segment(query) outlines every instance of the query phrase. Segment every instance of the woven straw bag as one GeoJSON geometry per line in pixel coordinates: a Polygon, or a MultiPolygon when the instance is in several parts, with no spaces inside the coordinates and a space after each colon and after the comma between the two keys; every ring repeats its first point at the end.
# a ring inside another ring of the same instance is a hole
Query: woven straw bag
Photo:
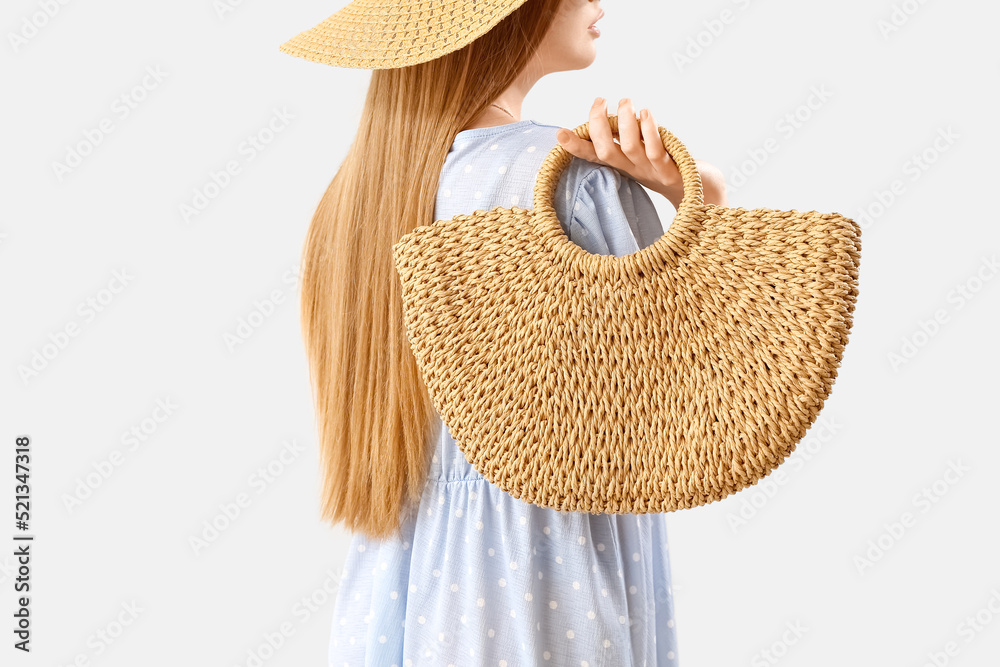
{"type": "MultiPolygon", "coordinates": [[[[638,514],[691,508],[719,500],[759,481],[785,460],[813,423],[832,388],[848,337],[858,291],[861,226],[841,214],[723,207],[704,203],[700,175],[685,146],[662,126],[659,135],[682,175],[685,195],[668,230],[652,245],[624,257],[591,254],[566,237],[552,205],[554,191],[572,156],[558,144],[547,156],[535,181],[533,209],[496,207],[414,228],[392,247],[402,290],[403,314],[409,343],[434,405],[470,464],[489,481],[521,501],[565,511],[638,514]]],[[[618,117],[608,116],[613,133],[618,132],[618,117]]],[[[589,139],[589,123],[574,130],[589,139]]]]}

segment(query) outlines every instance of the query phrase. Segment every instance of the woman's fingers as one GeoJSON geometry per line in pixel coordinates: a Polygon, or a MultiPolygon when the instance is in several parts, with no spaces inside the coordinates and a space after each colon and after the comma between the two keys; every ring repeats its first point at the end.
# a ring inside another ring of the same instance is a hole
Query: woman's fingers
{"type": "Polygon", "coordinates": [[[624,155],[633,166],[639,164],[644,160],[645,152],[639,128],[635,120],[636,115],[630,98],[624,98],[619,102],[618,111],[618,127],[621,149],[624,155]]]}
{"type": "Polygon", "coordinates": [[[606,100],[597,98],[591,108],[589,118],[590,141],[580,138],[576,133],[564,128],[557,132],[557,141],[572,155],[593,162],[613,167],[630,176],[641,184],[669,196],[675,194],[682,186],[679,170],[664,146],[659,134],[659,127],[649,109],[644,109],[638,120],[631,99],[623,97],[618,106],[618,131],[619,143],[615,142],[608,118],[606,100]]]}
{"type": "Polygon", "coordinates": [[[659,133],[659,128],[650,110],[644,109],[642,115],[646,117],[640,119],[645,143],[645,153],[648,160],[658,172],[669,172],[673,164],[672,158],[665,149],[659,133]]]}
{"type": "Polygon", "coordinates": [[[592,143],[581,138],[573,131],[563,128],[558,131],[556,136],[561,146],[574,156],[596,163],[598,159],[592,143]]]}
{"type": "Polygon", "coordinates": [[[590,138],[597,156],[598,162],[621,169],[625,169],[631,165],[622,152],[620,147],[615,143],[608,118],[606,99],[598,98],[590,110],[589,125],[590,138]]]}

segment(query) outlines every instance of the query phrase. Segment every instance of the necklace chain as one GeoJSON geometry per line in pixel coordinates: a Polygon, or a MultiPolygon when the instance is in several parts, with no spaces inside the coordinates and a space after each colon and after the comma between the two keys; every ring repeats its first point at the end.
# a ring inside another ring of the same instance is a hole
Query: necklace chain
{"type": "Polygon", "coordinates": [[[509,115],[512,119],[517,120],[511,113],[502,107],[494,103],[491,103],[491,105],[503,111],[509,115]]]}

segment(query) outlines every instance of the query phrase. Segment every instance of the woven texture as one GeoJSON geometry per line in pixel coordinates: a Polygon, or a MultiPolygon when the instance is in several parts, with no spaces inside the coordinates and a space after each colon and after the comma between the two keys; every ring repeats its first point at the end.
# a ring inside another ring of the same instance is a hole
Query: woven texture
{"type": "Polygon", "coordinates": [[[355,0],[314,27],[300,33],[279,47],[282,52],[316,62],[341,67],[372,69],[387,69],[413,65],[432,60],[465,46],[484,34],[521,5],[526,0],[477,0],[473,2],[457,2],[453,0],[355,0]]]}
{"type": "MultiPolygon", "coordinates": [[[[434,404],[469,463],[490,481],[519,500],[560,510],[596,513],[667,512],[717,501],[757,482],[784,461],[814,421],[831,391],[848,337],[857,296],[861,230],[857,223],[841,214],[723,207],[704,203],[701,179],[687,149],[662,126],[659,133],[684,178],[684,197],[669,230],[650,246],[625,257],[589,254],[566,237],[552,206],[552,192],[572,156],[558,145],[549,153],[535,181],[534,209],[496,207],[418,227],[402,237],[393,248],[409,343],[434,404]]],[[[574,131],[589,139],[587,123],[574,131]]],[[[616,134],[618,118],[608,117],[616,134]]]]}

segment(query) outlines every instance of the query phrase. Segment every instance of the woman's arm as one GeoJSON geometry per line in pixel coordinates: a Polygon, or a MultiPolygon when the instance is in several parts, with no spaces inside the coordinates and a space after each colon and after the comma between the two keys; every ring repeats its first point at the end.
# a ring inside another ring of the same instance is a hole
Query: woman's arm
{"type": "MultiPolygon", "coordinates": [[[[718,168],[702,160],[694,159],[702,182],[704,203],[722,206],[728,206],[728,200],[724,176],[718,168]]],[[[683,197],[683,185],[679,184],[674,187],[661,187],[654,190],[667,198],[677,210],[683,197]]]]}

